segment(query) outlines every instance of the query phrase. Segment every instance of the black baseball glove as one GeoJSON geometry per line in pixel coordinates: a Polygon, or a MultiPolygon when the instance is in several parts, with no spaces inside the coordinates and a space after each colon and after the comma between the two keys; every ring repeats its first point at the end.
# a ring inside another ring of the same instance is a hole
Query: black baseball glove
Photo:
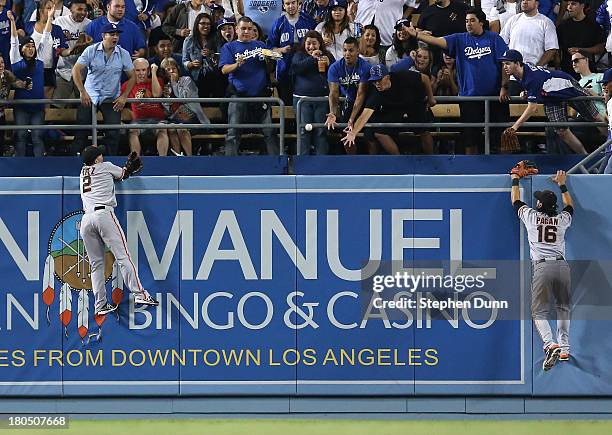
{"type": "Polygon", "coordinates": [[[142,170],[143,166],[142,161],[136,152],[132,151],[129,155],[124,167],[125,170],[123,178],[124,180],[129,178],[132,175],[136,174],[142,170]]]}

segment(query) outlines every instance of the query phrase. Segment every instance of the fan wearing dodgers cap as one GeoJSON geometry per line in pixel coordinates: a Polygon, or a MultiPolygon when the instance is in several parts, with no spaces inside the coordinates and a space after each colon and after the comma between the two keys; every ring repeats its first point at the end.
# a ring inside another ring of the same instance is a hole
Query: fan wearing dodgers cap
{"type": "MultiPolygon", "coordinates": [[[[118,45],[121,29],[115,24],[110,23],[101,28],[103,38],[102,42],[95,43],[86,48],[75,64],[72,71],[74,82],[80,93],[81,104],[77,111],[77,123],[85,125],[90,124],[92,115],[91,108],[92,103],[101,112],[105,123],[112,124],[121,124],[121,112],[134,85],[135,81],[132,60],[129,53],[118,45]],[[129,77],[123,93],[121,93],[121,78],[123,72],[129,77]],[[83,83],[84,70],[88,71],[85,83],[83,83]]],[[[105,136],[108,154],[116,154],[119,140],[119,130],[106,130],[105,136]]],[[[76,137],[71,147],[71,151],[76,154],[84,148],[89,131],[85,130],[77,130],[75,134],[76,137]]]]}
{"type": "MultiPolygon", "coordinates": [[[[348,131],[342,141],[345,147],[349,148],[354,147],[356,136],[369,121],[373,123],[428,123],[426,99],[427,95],[427,90],[420,73],[413,71],[395,71],[389,72],[385,64],[377,64],[370,67],[369,80],[371,86],[361,114],[356,120],[352,130],[348,131]]],[[[370,154],[377,154],[377,149],[371,146],[380,144],[386,153],[396,155],[400,154],[397,144],[393,137],[401,130],[394,128],[372,128],[365,131],[370,143],[370,154]]],[[[431,134],[424,128],[413,129],[420,134],[423,151],[427,154],[433,154],[433,140],[431,134]]]]}
{"type": "Polygon", "coordinates": [[[543,343],[544,356],[543,371],[549,371],[558,360],[567,361],[570,357],[569,331],[570,325],[570,268],[566,260],[565,235],[573,220],[573,202],[566,186],[566,172],[558,171],[552,179],[560,188],[564,209],[558,214],[557,209],[557,195],[551,190],[537,191],[533,194],[536,200],[536,208],[529,208],[520,198],[519,175],[512,173],[511,202],[515,211],[527,230],[532,264],[532,286],[531,309],[535,327],[543,343]],[[552,296],[556,309],[557,336],[556,340],[549,323],[549,302],[552,296]]]}
{"type": "MultiPolygon", "coordinates": [[[[581,87],[575,79],[565,72],[555,70],[551,70],[528,63],[524,63],[521,53],[515,50],[508,50],[497,59],[502,62],[504,71],[508,75],[512,75],[518,79],[524,89],[528,103],[527,107],[511,128],[515,131],[534,114],[538,103],[543,104],[549,122],[568,122],[567,105],[571,106],[587,121],[605,121],[599,113],[593,101],[589,100],[578,100],[574,98],[591,95],[581,87]]],[[[568,127],[555,127],[556,134],[575,152],[579,154],[586,154],[586,150],[578,138],[572,133],[568,127]]]]}
{"type": "Polygon", "coordinates": [[[219,53],[223,45],[229,42],[236,40],[236,21],[231,18],[223,18],[216,23],[215,27],[216,31],[215,40],[215,44],[219,53]]]}

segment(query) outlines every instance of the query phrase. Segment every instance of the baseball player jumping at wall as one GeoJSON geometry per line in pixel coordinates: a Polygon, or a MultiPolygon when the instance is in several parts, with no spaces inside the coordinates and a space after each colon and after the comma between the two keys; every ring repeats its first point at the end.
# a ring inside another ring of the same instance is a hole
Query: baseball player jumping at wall
{"type": "Polygon", "coordinates": [[[127,179],[131,175],[137,173],[142,167],[142,163],[136,153],[131,153],[124,167],[122,168],[104,160],[101,149],[95,146],[90,146],[82,151],[83,167],[80,174],[80,192],[84,210],[80,231],[89,258],[92,286],[95,298],[95,315],[104,315],[116,310],[118,306],[108,303],[106,292],[104,274],[104,256],[105,246],[108,246],[119,265],[124,282],[135,296],[135,303],[153,306],[160,305],[142,286],[137,274],[135,266],[127,249],[126,238],[113,209],[117,206],[114,182],[127,179]]]}
{"type": "Polygon", "coordinates": [[[536,199],[536,209],[530,208],[520,200],[519,180],[522,176],[537,173],[537,169],[528,168],[523,160],[511,172],[512,182],[511,199],[514,209],[527,229],[532,263],[532,295],[531,310],[535,326],[543,342],[545,357],[543,363],[543,371],[549,371],[558,360],[565,361],[569,360],[570,294],[570,268],[565,258],[565,232],[572,223],[573,205],[571,197],[565,184],[566,172],[560,171],[551,179],[558,184],[561,191],[564,208],[561,213],[557,213],[557,195],[551,190],[537,191],[533,194],[536,199]],[[554,299],[557,315],[557,342],[554,338],[548,319],[549,301],[551,294],[554,299]]]}

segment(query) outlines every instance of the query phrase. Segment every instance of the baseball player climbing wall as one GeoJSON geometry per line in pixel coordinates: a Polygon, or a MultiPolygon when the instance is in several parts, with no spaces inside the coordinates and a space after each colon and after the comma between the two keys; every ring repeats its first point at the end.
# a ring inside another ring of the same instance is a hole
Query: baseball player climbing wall
{"type": "MultiPolygon", "coordinates": [[[[313,177],[134,177],[117,186],[118,204],[115,213],[126,234],[128,247],[142,283],[161,304],[147,309],[134,304],[109,251],[104,275],[109,297],[120,309],[105,316],[94,316],[89,263],[79,231],[83,215],[78,178],[0,179],[3,203],[0,213],[0,340],[0,393],[5,394],[92,395],[289,394],[565,394],[612,393],[610,362],[592,356],[611,346],[587,321],[572,319],[572,360],[543,374],[540,338],[533,336],[529,304],[529,268],[526,238],[509,203],[508,176],[448,177],[407,176],[313,177]],[[431,287],[408,279],[404,272],[421,281],[434,275],[444,279],[431,287]],[[473,306],[457,306],[469,300],[473,306]],[[508,306],[488,304],[506,301],[508,306]]],[[[609,245],[602,205],[607,182],[578,177],[566,183],[576,197],[575,221],[567,240],[567,257],[591,254],[602,258],[609,245]],[[580,214],[600,223],[603,235],[589,237],[580,214]],[[599,198],[597,205],[581,197],[587,190],[599,198]],[[590,242],[587,250],[576,232],[590,242]]],[[[532,186],[545,190],[546,176],[523,181],[524,197],[529,204],[532,186]]],[[[584,294],[584,280],[572,278],[574,296],[584,294]]]]}

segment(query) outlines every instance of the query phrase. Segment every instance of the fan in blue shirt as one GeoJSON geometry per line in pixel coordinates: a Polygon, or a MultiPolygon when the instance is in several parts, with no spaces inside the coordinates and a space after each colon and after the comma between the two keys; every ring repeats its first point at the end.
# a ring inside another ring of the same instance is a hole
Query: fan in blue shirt
{"type": "MultiPolygon", "coordinates": [[[[592,100],[578,100],[574,98],[591,95],[582,88],[574,78],[562,71],[551,71],[545,68],[523,62],[522,54],[515,50],[507,50],[498,60],[502,62],[505,73],[513,76],[520,80],[525,91],[528,102],[527,108],[511,128],[515,131],[534,114],[537,108],[538,102],[543,104],[549,122],[568,122],[567,109],[568,105],[572,107],[587,121],[605,121],[598,111],[592,100]]],[[[579,154],[586,154],[586,150],[578,138],[565,126],[555,127],[556,134],[573,150],[579,154]]],[[[601,127],[602,132],[605,136],[605,128],[601,127]]]]}
{"type": "Polygon", "coordinates": [[[263,57],[256,54],[257,50],[267,48],[263,42],[250,40],[246,41],[237,40],[227,43],[222,47],[220,55],[220,67],[224,74],[228,74],[230,83],[236,91],[235,93],[240,96],[263,96],[267,89],[268,81],[266,63],[263,57]],[[247,58],[239,67],[227,73],[228,69],[224,67],[237,63],[240,57],[247,58]]]}
{"type": "MultiPolygon", "coordinates": [[[[261,55],[261,51],[265,46],[264,42],[252,40],[255,34],[253,22],[251,18],[244,16],[238,20],[236,28],[237,41],[229,42],[222,46],[220,58],[221,73],[229,76],[230,88],[229,93],[233,96],[248,97],[259,96],[269,96],[268,87],[268,76],[265,58],[261,55]]],[[[261,102],[247,103],[229,101],[228,106],[228,124],[244,124],[247,119],[254,123],[271,124],[271,113],[270,106],[261,102]]],[[[228,128],[226,136],[225,149],[225,154],[229,156],[237,156],[240,145],[240,130],[236,128],[228,128]]],[[[278,154],[279,148],[275,132],[273,128],[266,127],[261,129],[263,133],[268,154],[278,154]]]]}
{"type": "Polygon", "coordinates": [[[86,27],[86,33],[92,37],[94,42],[99,42],[103,40],[101,29],[110,23],[115,23],[121,32],[118,45],[129,53],[133,57],[144,57],[146,45],[141,31],[137,25],[125,17],[126,10],[125,5],[125,0],[111,0],[108,4],[108,10],[107,15],[95,19],[86,27]]]}
{"type": "Polygon", "coordinates": [[[338,60],[331,65],[328,72],[328,82],[330,91],[329,98],[330,112],[327,116],[326,124],[329,130],[333,128],[337,118],[336,114],[338,110],[340,93],[345,99],[340,112],[342,122],[347,122],[351,128],[355,120],[361,111],[366,93],[370,70],[370,64],[359,56],[359,43],[354,37],[348,37],[343,45],[343,58],[338,60]]]}
{"type": "Polygon", "coordinates": [[[292,104],[292,85],[290,73],[294,49],[301,42],[308,31],[314,29],[315,23],[313,19],[299,11],[298,0],[283,0],[283,4],[285,11],[274,23],[267,40],[268,47],[279,53],[281,53],[283,57],[277,61],[276,72],[276,79],[278,82],[278,89],[279,95],[285,102],[285,104],[292,104]]]}
{"type": "MultiPolygon", "coordinates": [[[[408,33],[419,40],[446,50],[450,56],[456,59],[457,80],[459,87],[459,96],[492,96],[499,95],[500,102],[505,102],[509,100],[507,89],[501,85],[507,81],[508,77],[501,77],[501,69],[496,59],[509,48],[499,34],[488,31],[486,17],[482,10],[470,7],[466,12],[465,26],[466,32],[453,34],[442,37],[435,37],[410,27],[408,33]]],[[[460,105],[461,123],[482,122],[485,110],[483,102],[475,101],[462,101],[460,105]]],[[[463,139],[466,153],[471,154],[483,151],[484,143],[481,127],[465,127],[463,139]]],[[[508,105],[497,103],[491,105],[491,120],[495,122],[508,122],[508,105]]]]}
{"type": "Polygon", "coordinates": [[[450,56],[456,59],[457,78],[460,87],[459,96],[489,96],[499,94],[501,85],[500,76],[501,69],[497,59],[509,48],[499,34],[484,29],[483,24],[484,20],[480,21],[475,11],[469,9],[466,13],[466,32],[453,34],[442,37],[435,37],[419,32],[413,28],[409,28],[409,34],[428,44],[437,46],[447,51],[450,56]]]}

